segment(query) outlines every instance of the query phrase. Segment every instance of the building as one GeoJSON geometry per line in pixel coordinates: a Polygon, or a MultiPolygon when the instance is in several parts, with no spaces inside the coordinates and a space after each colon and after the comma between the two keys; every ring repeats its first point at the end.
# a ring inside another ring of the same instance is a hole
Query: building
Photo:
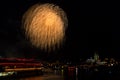
{"type": "Polygon", "coordinates": [[[96,52],[94,55],[94,60],[97,61],[99,60],[99,56],[96,52]]]}

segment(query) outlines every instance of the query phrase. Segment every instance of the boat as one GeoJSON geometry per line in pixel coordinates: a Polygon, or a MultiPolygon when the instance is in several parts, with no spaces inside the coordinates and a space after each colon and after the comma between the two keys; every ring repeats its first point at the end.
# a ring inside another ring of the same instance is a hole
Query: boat
{"type": "Polygon", "coordinates": [[[0,78],[7,77],[21,77],[32,76],[39,75],[43,75],[43,70],[42,72],[43,65],[40,61],[33,59],[18,58],[0,58],[0,78]]]}

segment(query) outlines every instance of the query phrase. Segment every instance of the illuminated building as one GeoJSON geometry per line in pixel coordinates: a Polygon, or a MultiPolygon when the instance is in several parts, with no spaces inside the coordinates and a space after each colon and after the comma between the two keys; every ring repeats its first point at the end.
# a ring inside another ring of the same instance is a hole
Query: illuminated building
{"type": "Polygon", "coordinates": [[[97,61],[99,60],[99,56],[96,52],[94,55],[94,60],[97,61]]]}

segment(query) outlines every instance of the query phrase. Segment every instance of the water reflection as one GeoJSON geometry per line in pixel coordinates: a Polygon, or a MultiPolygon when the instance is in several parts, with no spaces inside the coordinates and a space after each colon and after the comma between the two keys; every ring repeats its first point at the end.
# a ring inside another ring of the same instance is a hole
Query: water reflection
{"type": "MultiPolygon", "coordinates": [[[[54,70],[51,72],[45,73],[44,75],[31,77],[24,78],[18,79],[10,79],[13,80],[91,80],[89,79],[96,80],[120,80],[119,75],[120,77],[120,74],[118,73],[113,72],[112,69],[108,69],[107,67],[107,69],[103,68],[105,70],[100,69],[102,70],[95,69],[97,68],[89,69],[83,69],[72,67],[68,68],[67,68],[59,70],[54,70]]],[[[10,80],[9,78],[8,80],[10,80]]]]}
{"type": "Polygon", "coordinates": [[[53,72],[51,73],[47,73],[42,76],[37,76],[26,78],[18,79],[21,80],[79,80],[74,78],[77,76],[75,75],[74,70],[69,70],[63,69],[61,70],[53,70],[53,72]]]}
{"type": "Polygon", "coordinates": [[[77,77],[78,70],[77,70],[74,68],[68,68],[68,70],[66,69],[64,73],[64,80],[78,80],[78,75],[77,77]]]}
{"type": "Polygon", "coordinates": [[[64,77],[64,70],[62,68],[61,73],[62,77],[64,77]]]}
{"type": "Polygon", "coordinates": [[[19,79],[20,80],[64,80],[63,73],[61,73],[65,71],[63,70],[55,70],[51,73],[50,71],[50,73],[46,73],[46,74],[40,76],[30,77],[19,79]]]}
{"type": "Polygon", "coordinates": [[[35,76],[37,77],[32,77],[20,79],[18,80],[43,80],[41,76],[35,76]]]}

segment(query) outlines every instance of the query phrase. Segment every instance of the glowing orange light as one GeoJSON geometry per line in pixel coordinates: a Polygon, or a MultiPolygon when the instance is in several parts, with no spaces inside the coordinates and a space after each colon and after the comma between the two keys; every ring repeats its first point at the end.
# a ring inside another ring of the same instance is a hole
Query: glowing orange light
{"type": "Polygon", "coordinates": [[[65,37],[65,31],[67,24],[67,18],[65,13],[62,9],[55,5],[47,3],[48,4],[37,4],[33,6],[24,14],[23,19],[23,25],[26,33],[25,33],[29,39],[32,44],[37,47],[42,49],[47,50],[55,49],[55,47],[60,45],[64,39],[65,37]]]}

